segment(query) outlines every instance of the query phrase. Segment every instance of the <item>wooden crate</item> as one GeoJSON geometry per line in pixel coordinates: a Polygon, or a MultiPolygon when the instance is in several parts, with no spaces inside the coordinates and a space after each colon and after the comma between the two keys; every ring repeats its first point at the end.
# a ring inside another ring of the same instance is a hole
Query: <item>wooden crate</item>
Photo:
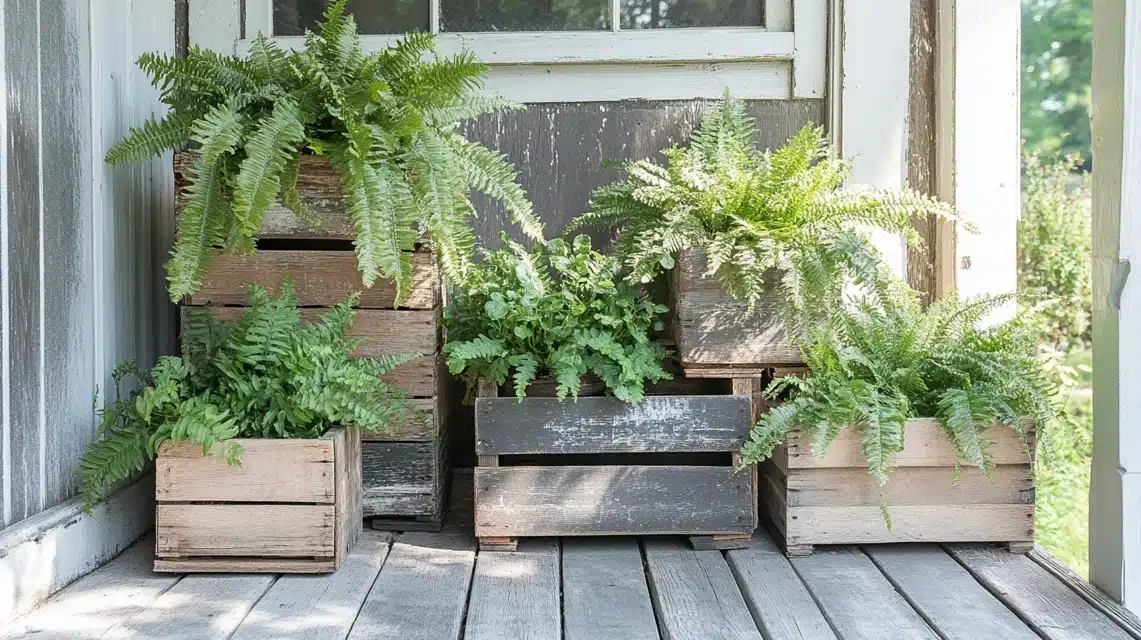
{"type": "Polygon", "coordinates": [[[494,386],[482,384],[475,409],[477,467],[474,471],[475,532],[482,546],[512,549],[520,536],[632,535],[672,534],[689,535],[696,548],[744,548],[757,524],[756,472],[736,470],[736,454],[752,427],[751,380],[743,380],[741,395],[651,396],[633,406],[610,397],[587,397],[561,402],[552,397],[500,398],[494,386]],[[685,456],[695,454],[723,454],[718,462],[686,463],[685,456]]]}
{"type": "Polygon", "coordinates": [[[1031,547],[1034,539],[1034,492],[1031,463],[1022,440],[1008,427],[997,425],[986,432],[995,441],[992,450],[996,466],[990,482],[977,467],[962,467],[959,483],[953,483],[954,452],[942,429],[931,419],[909,421],[906,427],[905,448],[896,458],[897,466],[884,491],[893,526],[888,530],[881,513],[879,486],[868,473],[859,445],[859,435],[855,429],[844,429],[820,460],[811,453],[812,437],[794,432],[771,458],[759,466],[763,513],[784,540],[788,555],[809,555],[815,545],[915,542],[1004,542],[1021,551],[1031,547]]]}
{"type": "MultiPolygon", "coordinates": [[[[352,336],[370,339],[354,355],[364,357],[418,352],[425,355],[387,374],[384,380],[404,390],[414,402],[429,413],[430,419],[391,435],[363,435],[364,515],[399,519],[385,521],[385,525],[426,523],[430,529],[441,524],[450,476],[443,394],[446,372],[440,365],[441,331],[439,321],[442,296],[435,257],[426,249],[412,254],[412,287],[398,310],[393,308],[396,286],[390,281],[380,281],[371,289],[364,291],[355,255],[348,242],[355,234],[346,213],[339,177],[325,158],[303,155],[298,182],[299,198],[316,216],[317,223],[301,219],[277,202],[266,212],[258,243],[263,247],[253,256],[216,255],[199,291],[186,299],[187,305],[212,305],[214,315],[234,321],[240,317],[250,284],[260,284],[275,294],[286,277],[292,278],[304,318],[314,316],[359,290],[361,297],[352,336]]],[[[185,206],[184,188],[188,184],[194,153],[175,153],[176,207],[185,206]]]]}
{"type": "Polygon", "coordinates": [[[220,454],[229,443],[216,445],[212,454],[204,457],[201,446],[185,443],[161,445],[156,460],[155,572],[257,572],[318,573],[335,571],[359,538],[362,529],[359,432],[354,429],[334,428],[318,439],[241,439],[233,441],[242,446],[241,466],[229,466],[220,454]]]}
{"type": "Polygon", "coordinates": [[[670,278],[671,314],[670,323],[682,368],[687,377],[737,378],[750,376],[759,377],[770,367],[787,367],[801,364],[800,348],[789,339],[780,315],[782,301],[778,289],[780,273],[774,270],[765,277],[769,286],[752,314],[748,313],[747,305],[725,293],[714,276],[705,275],[707,264],[704,252],[698,248],[681,251],[670,278]]]}

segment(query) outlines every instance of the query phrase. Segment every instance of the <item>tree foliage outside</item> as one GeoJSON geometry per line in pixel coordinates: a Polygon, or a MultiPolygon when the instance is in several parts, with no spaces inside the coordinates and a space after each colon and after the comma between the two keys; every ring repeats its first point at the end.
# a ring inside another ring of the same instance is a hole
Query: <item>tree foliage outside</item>
{"type": "Polygon", "coordinates": [[[1092,67],[1092,0],[1022,0],[1022,134],[1027,149],[1048,154],[1078,153],[1089,159],[1091,152],[1091,133],[1089,120],[1090,86],[1092,67]]]}

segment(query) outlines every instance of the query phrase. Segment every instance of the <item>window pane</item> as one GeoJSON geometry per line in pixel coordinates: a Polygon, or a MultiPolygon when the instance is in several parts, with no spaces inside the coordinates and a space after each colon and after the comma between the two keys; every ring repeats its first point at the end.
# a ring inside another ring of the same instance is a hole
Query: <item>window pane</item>
{"type": "Polygon", "coordinates": [[[761,0],[622,0],[621,19],[621,29],[643,29],[681,27],[756,26],[763,25],[762,16],[761,0]]]}
{"type": "Polygon", "coordinates": [[[598,30],[609,28],[609,0],[441,0],[441,30],[456,32],[534,31],[598,30]]]}
{"type": "MultiPolygon", "coordinates": [[[[349,0],[346,11],[353,15],[362,34],[397,34],[412,31],[429,31],[429,3],[433,0],[349,0]]],[[[314,29],[327,4],[327,0],[274,0],[274,35],[303,35],[306,29],[314,29]]]]}

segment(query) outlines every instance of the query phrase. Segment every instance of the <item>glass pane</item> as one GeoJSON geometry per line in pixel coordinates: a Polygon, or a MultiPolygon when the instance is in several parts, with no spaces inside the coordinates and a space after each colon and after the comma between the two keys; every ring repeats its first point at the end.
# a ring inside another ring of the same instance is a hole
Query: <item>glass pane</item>
{"type": "MultiPolygon", "coordinates": [[[[429,31],[429,3],[433,0],[349,0],[346,11],[353,14],[361,34],[398,34],[410,31],[429,31]]],[[[274,36],[303,35],[306,29],[314,29],[327,5],[327,0],[273,0],[274,36]]]]}
{"type": "Polygon", "coordinates": [[[464,32],[597,30],[609,28],[609,0],[441,0],[441,31],[464,32]]]}
{"type": "Polygon", "coordinates": [[[622,0],[621,17],[621,29],[644,29],[682,27],[757,26],[763,25],[762,16],[761,0],[622,0]]]}

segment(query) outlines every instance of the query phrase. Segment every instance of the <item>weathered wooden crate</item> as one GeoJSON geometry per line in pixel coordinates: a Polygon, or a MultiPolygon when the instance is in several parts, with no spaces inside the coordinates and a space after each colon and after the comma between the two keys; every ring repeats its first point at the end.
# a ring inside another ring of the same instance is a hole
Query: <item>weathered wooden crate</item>
{"type": "Polygon", "coordinates": [[[721,289],[716,277],[705,275],[707,264],[704,252],[698,248],[681,251],[670,278],[671,314],[670,322],[681,366],[687,377],[731,378],[762,375],[769,368],[801,365],[800,348],[790,340],[780,315],[779,272],[771,271],[766,279],[769,286],[751,315],[745,303],[730,296],[721,289]]]}
{"type": "Polygon", "coordinates": [[[688,534],[697,548],[743,548],[757,525],[756,473],[735,468],[736,454],[752,427],[751,380],[742,380],[741,395],[651,396],[634,406],[609,397],[587,397],[561,402],[552,397],[500,398],[494,386],[482,384],[475,408],[475,432],[478,466],[474,471],[475,532],[482,546],[513,549],[519,537],[539,536],[688,534]]]}
{"type": "Polygon", "coordinates": [[[788,555],[808,555],[815,545],[912,542],[1004,542],[1021,551],[1031,547],[1034,539],[1034,492],[1031,463],[1022,440],[1009,428],[997,424],[986,433],[994,440],[992,482],[976,467],[962,467],[959,482],[953,483],[954,454],[950,442],[934,420],[913,420],[906,425],[905,448],[896,458],[897,467],[883,491],[893,524],[889,530],[881,514],[879,485],[868,473],[856,429],[845,429],[828,448],[825,457],[818,459],[812,454],[812,436],[795,433],[760,468],[762,511],[784,539],[788,555]]]}
{"type": "Polygon", "coordinates": [[[360,475],[360,439],[356,429],[334,428],[318,439],[242,439],[233,441],[242,446],[241,466],[229,466],[219,453],[229,443],[216,445],[213,454],[205,457],[200,446],[187,443],[161,445],[156,460],[155,572],[253,572],[318,573],[335,571],[359,538],[362,526],[360,475]]]}
{"type": "MultiPolygon", "coordinates": [[[[386,381],[404,390],[415,403],[429,413],[429,419],[394,434],[363,434],[364,517],[383,517],[383,526],[438,526],[444,516],[449,468],[443,393],[446,371],[440,367],[441,331],[439,321],[442,296],[435,258],[427,249],[413,253],[411,289],[398,310],[393,308],[396,290],[393,282],[384,280],[364,291],[351,243],[354,231],[345,211],[339,176],[324,158],[303,155],[298,182],[300,199],[315,215],[318,222],[305,221],[277,202],[265,215],[255,256],[216,255],[199,291],[187,299],[187,305],[212,305],[214,314],[234,321],[241,315],[249,284],[260,284],[275,293],[286,278],[292,278],[303,316],[312,316],[360,291],[359,311],[351,335],[369,339],[354,355],[364,357],[418,352],[425,355],[385,375],[386,381]]],[[[176,206],[183,207],[193,153],[175,154],[176,206]]]]}

